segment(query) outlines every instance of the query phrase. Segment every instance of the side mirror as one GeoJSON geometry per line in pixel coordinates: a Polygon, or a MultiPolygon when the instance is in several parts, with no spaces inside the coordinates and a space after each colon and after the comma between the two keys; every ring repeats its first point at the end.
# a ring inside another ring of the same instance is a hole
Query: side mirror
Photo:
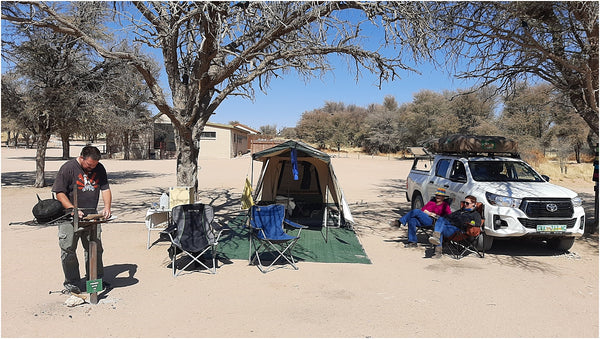
{"type": "Polygon", "coordinates": [[[542,175],[542,177],[546,182],[550,182],[550,180],[549,176],[545,175],[542,175]]]}

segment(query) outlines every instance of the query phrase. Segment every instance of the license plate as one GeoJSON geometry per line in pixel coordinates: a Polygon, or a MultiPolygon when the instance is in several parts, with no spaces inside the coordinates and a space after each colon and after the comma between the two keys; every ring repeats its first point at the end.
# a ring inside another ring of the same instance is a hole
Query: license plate
{"type": "Polygon", "coordinates": [[[565,226],[567,225],[537,225],[537,231],[540,232],[565,232],[567,227],[565,226]]]}

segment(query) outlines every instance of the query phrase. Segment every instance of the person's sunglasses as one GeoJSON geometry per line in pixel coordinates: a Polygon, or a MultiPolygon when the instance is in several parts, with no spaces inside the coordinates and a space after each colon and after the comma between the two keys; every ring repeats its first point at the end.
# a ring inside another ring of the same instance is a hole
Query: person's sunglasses
{"type": "Polygon", "coordinates": [[[464,205],[467,206],[474,204],[474,203],[466,201],[464,201],[464,205]]]}

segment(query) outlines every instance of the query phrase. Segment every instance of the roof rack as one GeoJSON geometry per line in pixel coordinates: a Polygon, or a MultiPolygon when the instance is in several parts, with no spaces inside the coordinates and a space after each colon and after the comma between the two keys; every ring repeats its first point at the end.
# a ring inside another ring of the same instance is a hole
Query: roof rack
{"type": "Polygon", "coordinates": [[[472,152],[468,151],[458,152],[446,152],[442,151],[444,152],[438,152],[435,154],[451,155],[467,157],[479,157],[483,156],[488,157],[495,157],[502,156],[514,158],[521,159],[520,155],[519,153],[507,152],[472,152]]]}

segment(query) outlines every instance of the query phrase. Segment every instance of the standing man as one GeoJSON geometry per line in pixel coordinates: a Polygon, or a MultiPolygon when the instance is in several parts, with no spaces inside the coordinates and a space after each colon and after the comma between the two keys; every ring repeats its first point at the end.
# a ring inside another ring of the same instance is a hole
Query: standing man
{"type": "MultiPolygon", "coordinates": [[[[101,154],[98,148],[88,145],[83,148],[79,157],[70,160],[63,164],[59,170],[55,181],[53,185],[52,190],[65,209],[71,210],[75,207],[73,194],[74,186],[77,190],[77,198],[78,216],[73,216],[81,218],[88,214],[96,214],[100,193],[102,193],[104,207],[101,212],[105,218],[109,218],[111,214],[111,207],[112,197],[105,168],[99,162],[101,154]]],[[[59,245],[61,249],[61,261],[65,277],[64,286],[67,291],[74,293],[81,293],[80,286],[80,279],[79,264],[76,253],[77,244],[80,238],[84,249],[86,266],[86,280],[89,280],[89,258],[88,247],[90,239],[90,228],[75,230],[72,222],[68,220],[59,224],[59,245]]],[[[98,280],[104,276],[102,258],[103,249],[101,241],[101,228],[98,224],[96,237],[97,249],[97,270],[98,280]]],[[[104,287],[108,289],[108,283],[103,283],[104,287]]]]}

